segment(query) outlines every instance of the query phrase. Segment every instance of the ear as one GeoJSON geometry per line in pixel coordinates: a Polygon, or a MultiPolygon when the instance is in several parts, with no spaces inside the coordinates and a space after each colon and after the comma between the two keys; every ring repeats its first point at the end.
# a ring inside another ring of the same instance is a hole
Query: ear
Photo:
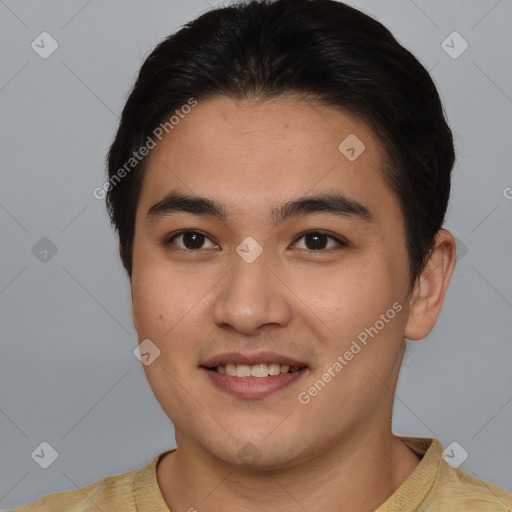
{"type": "Polygon", "coordinates": [[[456,246],[454,238],[449,231],[442,229],[436,234],[436,242],[431,254],[415,284],[409,303],[408,319],[404,334],[405,338],[412,340],[419,340],[425,338],[432,330],[438,318],[456,262],[456,246]]]}

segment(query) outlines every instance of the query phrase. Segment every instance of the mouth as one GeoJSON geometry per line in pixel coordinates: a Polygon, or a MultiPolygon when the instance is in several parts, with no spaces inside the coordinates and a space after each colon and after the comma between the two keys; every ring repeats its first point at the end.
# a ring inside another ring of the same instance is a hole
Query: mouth
{"type": "Polygon", "coordinates": [[[287,387],[302,378],[309,368],[304,362],[299,361],[272,353],[262,353],[251,356],[247,356],[240,354],[231,353],[211,358],[203,363],[200,368],[215,387],[236,397],[250,399],[263,398],[287,387]]]}

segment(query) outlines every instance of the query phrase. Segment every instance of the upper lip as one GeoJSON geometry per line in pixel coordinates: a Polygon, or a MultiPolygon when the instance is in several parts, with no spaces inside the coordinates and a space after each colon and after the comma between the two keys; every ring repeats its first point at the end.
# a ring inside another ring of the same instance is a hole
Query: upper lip
{"type": "Polygon", "coordinates": [[[300,361],[287,356],[278,354],[274,352],[265,351],[252,354],[243,354],[239,352],[227,352],[210,357],[203,361],[200,366],[211,368],[220,366],[224,366],[229,363],[235,364],[256,365],[262,363],[277,363],[281,365],[287,365],[291,367],[300,367],[307,366],[306,363],[300,361]]]}

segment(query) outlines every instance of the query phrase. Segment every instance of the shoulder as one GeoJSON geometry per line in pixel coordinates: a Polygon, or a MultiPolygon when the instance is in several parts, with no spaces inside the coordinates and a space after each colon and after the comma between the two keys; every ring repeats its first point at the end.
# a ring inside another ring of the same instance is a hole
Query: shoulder
{"type": "Polygon", "coordinates": [[[106,477],[94,483],[79,489],[54,493],[43,497],[33,502],[10,511],[11,512],[52,512],[59,510],[70,512],[85,512],[102,510],[106,507],[111,507],[118,506],[122,503],[125,508],[126,512],[136,510],[134,503],[133,492],[133,481],[138,471],[133,471],[117,475],[106,477]]]}
{"type": "Polygon", "coordinates": [[[433,505],[441,509],[478,512],[510,512],[512,505],[512,494],[495,485],[475,477],[458,468],[450,461],[456,456],[454,449],[444,450],[440,441],[436,439],[418,440],[419,442],[426,441],[430,443],[425,456],[426,462],[430,463],[432,470],[435,468],[433,483],[424,500],[426,505],[433,505]]]}
{"type": "Polygon", "coordinates": [[[54,512],[58,510],[69,512],[96,512],[100,510],[109,510],[109,512],[137,512],[134,482],[151,471],[162,454],[159,455],[143,468],[115,475],[107,476],[96,482],[81,488],[77,489],[50,494],[28,504],[8,511],[9,512],[54,512]]]}
{"type": "Polygon", "coordinates": [[[458,507],[458,510],[470,510],[476,512],[498,511],[509,512],[512,507],[512,494],[501,488],[493,484],[480,479],[452,466],[443,459],[440,463],[438,479],[438,485],[433,488],[433,499],[438,495],[440,501],[447,507],[451,505],[458,507]]]}
{"type": "Polygon", "coordinates": [[[411,438],[401,437],[402,441],[422,458],[417,467],[385,503],[378,508],[379,512],[395,512],[399,510],[406,512],[420,512],[446,510],[461,512],[510,512],[512,508],[512,494],[497,486],[477,478],[463,471],[448,461],[456,455],[452,450],[446,453],[440,441],[432,438],[411,438]]]}

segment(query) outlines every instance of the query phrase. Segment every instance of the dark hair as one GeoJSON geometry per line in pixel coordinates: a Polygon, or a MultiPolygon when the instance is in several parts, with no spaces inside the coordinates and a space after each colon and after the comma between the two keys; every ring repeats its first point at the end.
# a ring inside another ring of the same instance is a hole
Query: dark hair
{"type": "Polygon", "coordinates": [[[450,174],[455,159],[452,134],[446,122],[438,92],[428,72],[411,53],[398,43],[387,28],[374,19],[356,9],[334,0],[279,0],[240,3],[207,12],[158,44],[145,61],[123,111],[118,131],[107,156],[109,179],[107,190],[107,210],[119,236],[123,265],[131,278],[135,216],[146,159],[132,160],[133,169],[119,173],[136,151],[149,141],[156,128],[168,119],[171,114],[194,99],[199,101],[215,96],[262,101],[282,95],[298,95],[354,114],[365,120],[381,141],[388,157],[388,164],[383,171],[387,182],[398,198],[404,218],[411,284],[420,273],[435,243],[435,235],[443,225],[450,192],[450,174]]]}

